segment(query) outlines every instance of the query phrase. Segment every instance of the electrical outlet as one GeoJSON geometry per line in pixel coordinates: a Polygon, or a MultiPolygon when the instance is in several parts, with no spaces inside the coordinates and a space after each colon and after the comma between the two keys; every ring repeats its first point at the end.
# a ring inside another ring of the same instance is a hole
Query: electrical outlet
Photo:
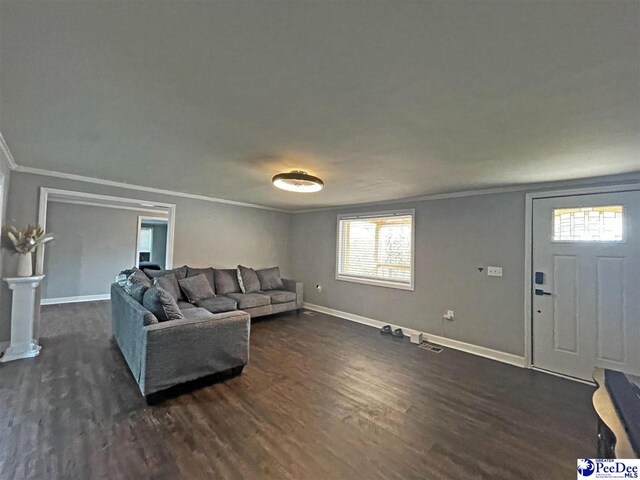
{"type": "Polygon", "coordinates": [[[316,286],[316,290],[319,292],[323,291],[322,290],[322,286],[318,284],[316,286]]]}
{"type": "Polygon", "coordinates": [[[503,273],[502,271],[502,267],[491,266],[487,266],[487,275],[489,276],[502,277],[503,273]]]}
{"type": "Polygon", "coordinates": [[[443,318],[447,320],[453,321],[454,319],[454,311],[452,310],[448,310],[443,314],[443,318]]]}

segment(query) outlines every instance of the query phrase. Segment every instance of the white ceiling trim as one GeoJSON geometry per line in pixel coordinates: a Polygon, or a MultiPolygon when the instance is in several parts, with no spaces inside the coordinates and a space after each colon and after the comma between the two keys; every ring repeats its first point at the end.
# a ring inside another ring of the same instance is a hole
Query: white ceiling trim
{"type": "Polygon", "coordinates": [[[7,164],[10,170],[14,170],[18,167],[9,148],[1,132],[0,133],[0,151],[4,160],[7,164]]]}
{"type": "Polygon", "coordinates": [[[121,182],[106,180],[97,178],[42,169],[17,165],[14,171],[65,179],[132,190],[135,190],[158,194],[174,196],[198,200],[237,206],[260,209],[284,213],[293,213],[292,211],[273,207],[224,199],[163,189],[132,184],[121,182]]]}
{"type": "Polygon", "coordinates": [[[148,208],[131,206],[119,205],[112,205],[98,202],[94,202],[74,199],[60,198],[49,198],[48,200],[49,202],[90,206],[108,208],[121,209],[142,212],[158,214],[165,214],[166,216],[167,211],[165,210],[152,209],[148,208]]]}
{"type": "MultiPolygon", "coordinates": [[[[607,182],[607,177],[602,176],[573,180],[525,184],[514,186],[497,187],[484,189],[470,190],[448,193],[427,195],[423,196],[356,204],[316,208],[311,209],[297,210],[290,213],[296,214],[311,213],[325,211],[377,206],[419,202],[426,201],[447,199],[505,193],[520,192],[524,192],[554,188],[574,187],[587,186],[607,182]]],[[[610,184],[623,184],[640,179],[640,172],[632,172],[632,173],[620,175],[610,180],[610,184]]]]}
{"type": "MultiPolygon", "coordinates": [[[[340,205],[298,210],[291,210],[244,202],[230,200],[202,195],[144,186],[80,175],[18,165],[0,132],[0,152],[11,170],[19,172],[65,179],[113,187],[192,199],[210,202],[291,214],[300,214],[352,208],[369,207],[426,201],[515,192],[521,192],[541,189],[586,186],[606,181],[606,177],[596,177],[572,180],[536,183],[454,192],[355,204],[340,205]]],[[[640,179],[640,171],[622,175],[612,176],[611,182],[622,183],[626,181],[640,179]]]]}
{"type": "MultiPolygon", "coordinates": [[[[352,208],[369,207],[426,201],[515,192],[522,192],[552,188],[558,188],[584,186],[606,182],[608,177],[596,177],[573,180],[537,183],[472,190],[380,201],[364,203],[331,206],[298,210],[290,210],[255,204],[169,190],[101,179],[97,178],[17,165],[13,170],[19,172],[65,179],[126,189],[142,191],[211,202],[292,214],[300,214],[352,208]]],[[[618,176],[609,179],[613,183],[622,183],[640,179],[640,171],[618,176]]]]}

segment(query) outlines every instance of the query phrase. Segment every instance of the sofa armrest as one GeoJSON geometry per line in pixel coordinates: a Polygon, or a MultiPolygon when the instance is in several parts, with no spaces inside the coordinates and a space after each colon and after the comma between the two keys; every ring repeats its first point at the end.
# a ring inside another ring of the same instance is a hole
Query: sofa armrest
{"type": "Polygon", "coordinates": [[[146,358],[140,387],[144,395],[165,389],[174,385],[247,364],[249,359],[250,315],[242,311],[235,311],[211,315],[206,318],[185,319],[162,322],[144,327],[146,338],[146,358]]]}
{"type": "Polygon", "coordinates": [[[304,287],[302,282],[297,281],[289,279],[282,279],[284,285],[284,289],[291,292],[296,293],[296,308],[301,309],[303,305],[303,301],[304,287]]]}
{"type": "Polygon", "coordinates": [[[117,283],[113,283],[111,287],[112,333],[135,379],[139,382],[142,368],[145,347],[144,342],[144,325],[157,323],[155,316],[141,305],[128,294],[117,283]]]}

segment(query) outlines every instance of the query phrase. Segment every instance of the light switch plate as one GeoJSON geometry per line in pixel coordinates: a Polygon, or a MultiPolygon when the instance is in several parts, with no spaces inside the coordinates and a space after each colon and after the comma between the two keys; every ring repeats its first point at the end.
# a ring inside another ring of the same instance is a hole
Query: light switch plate
{"type": "Polygon", "coordinates": [[[502,271],[502,267],[491,266],[487,266],[487,275],[489,276],[502,277],[503,273],[502,271]]]}

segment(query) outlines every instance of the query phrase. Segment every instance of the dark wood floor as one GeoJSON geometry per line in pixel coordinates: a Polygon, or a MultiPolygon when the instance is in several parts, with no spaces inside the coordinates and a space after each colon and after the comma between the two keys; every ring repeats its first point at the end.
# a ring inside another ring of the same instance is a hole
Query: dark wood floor
{"type": "Polygon", "coordinates": [[[252,324],[250,363],[240,377],[195,390],[153,406],[147,406],[117,348],[111,342],[108,302],[43,307],[42,353],[40,357],[0,365],[0,479],[110,478],[155,479],[263,479],[574,479],[577,457],[594,457],[595,417],[590,404],[591,387],[450,350],[435,355],[403,341],[379,336],[375,329],[324,315],[282,314],[252,324]]]}

